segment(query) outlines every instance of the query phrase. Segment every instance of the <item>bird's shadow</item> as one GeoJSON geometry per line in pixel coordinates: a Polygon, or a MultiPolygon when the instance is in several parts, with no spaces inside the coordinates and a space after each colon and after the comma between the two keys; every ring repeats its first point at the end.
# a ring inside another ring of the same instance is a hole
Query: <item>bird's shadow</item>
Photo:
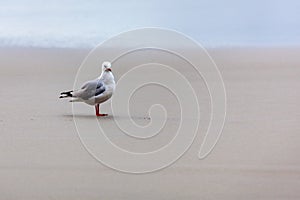
{"type": "Polygon", "coordinates": [[[115,117],[111,115],[106,116],[98,117],[94,115],[78,114],[74,115],[70,114],[65,114],[61,116],[63,116],[63,117],[71,119],[75,118],[86,119],[96,119],[109,120],[113,120],[115,117]]]}
{"type": "Polygon", "coordinates": [[[111,115],[100,117],[98,117],[94,115],[78,114],[74,115],[70,114],[64,114],[63,117],[70,119],[78,118],[81,119],[89,119],[106,120],[116,120],[118,119],[129,120],[130,118],[134,120],[151,120],[151,118],[147,116],[121,116],[111,115]]]}

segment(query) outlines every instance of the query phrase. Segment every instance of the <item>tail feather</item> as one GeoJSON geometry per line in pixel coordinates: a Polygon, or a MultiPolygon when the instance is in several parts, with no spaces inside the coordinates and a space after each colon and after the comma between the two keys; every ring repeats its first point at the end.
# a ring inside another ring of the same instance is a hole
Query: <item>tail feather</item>
{"type": "Polygon", "coordinates": [[[82,100],[78,98],[74,98],[69,101],[70,102],[81,102],[82,100]]]}

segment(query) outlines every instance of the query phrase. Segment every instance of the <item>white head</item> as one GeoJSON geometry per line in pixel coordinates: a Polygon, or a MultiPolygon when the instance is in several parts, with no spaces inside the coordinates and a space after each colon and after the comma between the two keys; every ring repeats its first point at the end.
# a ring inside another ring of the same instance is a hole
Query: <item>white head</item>
{"type": "Polygon", "coordinates": [[[103,61],[102,68],[102,72],[111,72],[111,63],[106,61],[104,63],[103,61]]]}
{"type": "Polygon", "coordinates": [[[111,63],[109,62],[103,62],[102,67],[102,72],[99,78],[99,79],[103,80],[106,84],[110,84],[113,83],[114,85],[115,81],[114,83],[114,78],[113,74],[111,70],[111,63]]]}

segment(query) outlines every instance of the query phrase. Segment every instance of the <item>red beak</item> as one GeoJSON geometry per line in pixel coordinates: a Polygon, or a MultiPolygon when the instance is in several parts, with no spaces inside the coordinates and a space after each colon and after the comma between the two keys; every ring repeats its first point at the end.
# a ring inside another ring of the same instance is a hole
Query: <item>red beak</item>
{"type": "Polygon", "coordinates": [[[108,68],[104,71],[110,71],[111,72],[112,71],[111,68],[108,68]]]}

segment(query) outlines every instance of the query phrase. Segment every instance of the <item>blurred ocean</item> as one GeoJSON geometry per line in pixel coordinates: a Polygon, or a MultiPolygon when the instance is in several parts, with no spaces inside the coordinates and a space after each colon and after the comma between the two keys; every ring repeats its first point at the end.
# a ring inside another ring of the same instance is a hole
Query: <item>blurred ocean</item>
{"type": "Polygon", "coordinates": [[[220,46],[239,46],[250,45],[254,46],[265,45],[300,45],[300,1],[295,0],[279,1],[266,0],[262,1],[256,0],[246,2],[233,0],[221,1],[198,1],[194,0],[178,1],[136,1],[132,0],[126,1],[114,1],[56,0],[51,1],[23,0],[13,0],[7,1],[0,1],[0,46],[26,46],[49,47],[93,47],[104,40],[121,32],[143,27],[159,27],[177,30],[193,38],[205,46],[213,47],[220,46]]]}

